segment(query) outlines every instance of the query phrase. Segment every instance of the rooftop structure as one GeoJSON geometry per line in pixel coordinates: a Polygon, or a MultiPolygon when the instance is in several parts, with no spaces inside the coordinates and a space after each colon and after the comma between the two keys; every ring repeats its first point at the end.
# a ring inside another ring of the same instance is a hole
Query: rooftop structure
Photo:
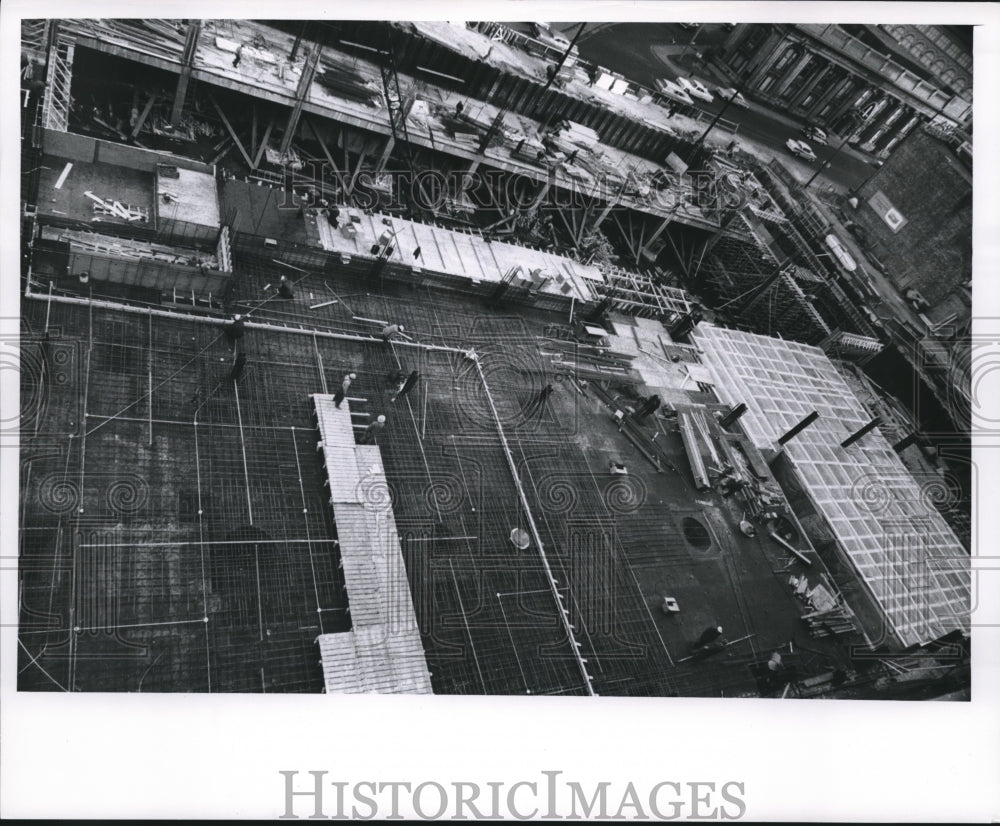
{"type": "Polygon", "coordinates": [[[824,354],[816,348],[738,331],[703,326],[696,335],[722,396],[731,403],[748,405],[745,428],[761,449],[782,449],[816,510],[888,619],[890,630],[906,645],[923,644],[953,630],[969,630],[970,588],[967,553],[931,502],[942,490],[940,481],[928,480],[919,485],[877,428],[846,448],[842,443],[872,419],[824,354]],[[820,414],[816,422],[781,447],[779,439],[814,411],[820,414]]]}

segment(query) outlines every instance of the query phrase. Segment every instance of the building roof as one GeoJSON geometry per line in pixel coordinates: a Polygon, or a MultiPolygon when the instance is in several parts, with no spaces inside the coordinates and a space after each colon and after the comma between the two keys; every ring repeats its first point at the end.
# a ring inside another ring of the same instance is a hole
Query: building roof
{"type": "Polygon", "coordinates": [[[968,554],[933,504],[947,486],[937,478],[918,484],[877,429],[845,449],[840,443],[872,418],[822,351],[809,345],[701,325],[695,336],[711,371],[717,376],[716,389],[728,404],[746,403],[749,411],[740,421],[759,448],[777,448],[777,439],[814,410],[820,418],[782,447],[810,499],[881,607],[897,635],[906,645],[930,641],[949,631],[969,628],[970,590],[968,554]]]}

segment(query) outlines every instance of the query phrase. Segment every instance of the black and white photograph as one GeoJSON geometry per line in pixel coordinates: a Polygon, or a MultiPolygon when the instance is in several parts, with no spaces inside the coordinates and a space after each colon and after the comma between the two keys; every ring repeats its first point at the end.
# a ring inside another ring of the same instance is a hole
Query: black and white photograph
{"type": "MultiPolygon", "coordinates": [[[[34,709],[158,715],[186,703],[243,714],[298,707],[310,716],[421,709],[475,737],[472,720],[528,733],[550,711],[589,724],[620,708],[650,728],[628,732],[650,756],[672,753],[670,715],[756,719],[760,741],[784,740],[780,759],[828,770],[873,746],[884,713],[942,729],[995,704],[996,645],[988,448],[995,445],[1000,328],[985,298],[997,257],[992,130],[981,134],[974,217],[973,128],[996,75],[996,7],[896,4],[879,19],[867,4],[640,3],[616,12],[594,3],[397,9],[228,6],[107,14],[81,4],[50,15],[23,3],[4,17],[5,82],[19,35],[20,84],[4,84],[4,331],[3,500],[4,692],[34,709]],[[827,712],[857,725],[810,736],[807,726],[827,712]]],[[[619,788],[558,781],[559,760],[524,767],[501,794],[443,771],[423,797],[342,785],[322,803],[316,763],[267,764],[268,816],[465,818],[836,819],[834,811],[759,807],[735,768],[686,777],[671,754],[673,788],[614,771],[619,788]]],[[[980,789],[975,808],[908,811],[905,798],[886,800],[883,817],[995,819],[998,801],[980,789]]],[[[614,762],[602,735],[598,765],[614,762]]],[[[995,710],[979,733],[997,733],[995,710]]]]}

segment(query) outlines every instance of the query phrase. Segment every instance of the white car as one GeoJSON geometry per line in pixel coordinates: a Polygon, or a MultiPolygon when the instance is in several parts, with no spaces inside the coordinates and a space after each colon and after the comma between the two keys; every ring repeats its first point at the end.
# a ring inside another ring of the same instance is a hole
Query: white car
{"type": "Polygon", "coordinates": [[[802,141],[791,138],[786,141],[786,146],[791,153],[809,162],[816,161],[816,156],[810,145],[802,141]]]}
{"type": "Polygon", "coordinates": [[[551,47],[566,50],[570,45],[571,41],[565,34],[558,30],[551,27],[549,23],[532,23],[532,28],[535,38],[544,44],[551,47]]]}
{"type": "Polygon", "coordinates": [[[698,98],[708,103],[712,103],[714,99],[712,95],[706,87],[700,81],[683,77],[679,77],[677,82],[690,96],[698,98]]]}
{"type": "Polygon", "coordinates": [[[693,106],[693,101],[689,94],[678,84],[665,78],[657,78],[655,81],[655,86],[658,92],[667,98],[693,106]]]}
{"type": "Polygon", "coordinates": [[[744,108],[749,108],[749,105],[743,95],[734,88],[730,87],[717,87],[717,92],[722,99],[729,101],[735,105],[744,108]]]}

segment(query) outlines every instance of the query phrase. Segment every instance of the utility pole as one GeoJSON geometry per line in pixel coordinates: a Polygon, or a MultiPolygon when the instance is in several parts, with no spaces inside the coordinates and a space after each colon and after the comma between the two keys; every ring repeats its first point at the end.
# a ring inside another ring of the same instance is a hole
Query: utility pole
{"type": "Polygon", "coordinates": [[[702,28],[704,24],[698,24],[696,29],[689,42],[685,46],[678,58],[679,59],[684,57],[691,46],[695,45],[695,41],[702,28]]]}
{"type": "Polygon", "coordinates": [[[559,61],[551,72],[545,85],[539,94],[543,94],[551,86],[563,65],[573,49],[580,36],[584,30],[586,23],[581,23],[577,31],[569,45],[559,61]]]}
{"type": "Polygon", "coordinates": [[[804,185],[802,189],[807,189],[820,173],[831,166],[833,159],[837,156],[847,143],[850,138],[858,128],[862,118],[855,112],[844,138],[841,142],[837,149],[833,151],[804,185]]]}
{"type": "Polygon", "coordinates": [[[698,139],[695,144],[696,148],[700,146],[712,129],[721,118],[725,112],[734,101],[737,96],[742,94],[743,89],[746,85],[747,81],[746,79],[740,87],[726,102],[720,111],[710,123],[702,135],[698,139]]]}

